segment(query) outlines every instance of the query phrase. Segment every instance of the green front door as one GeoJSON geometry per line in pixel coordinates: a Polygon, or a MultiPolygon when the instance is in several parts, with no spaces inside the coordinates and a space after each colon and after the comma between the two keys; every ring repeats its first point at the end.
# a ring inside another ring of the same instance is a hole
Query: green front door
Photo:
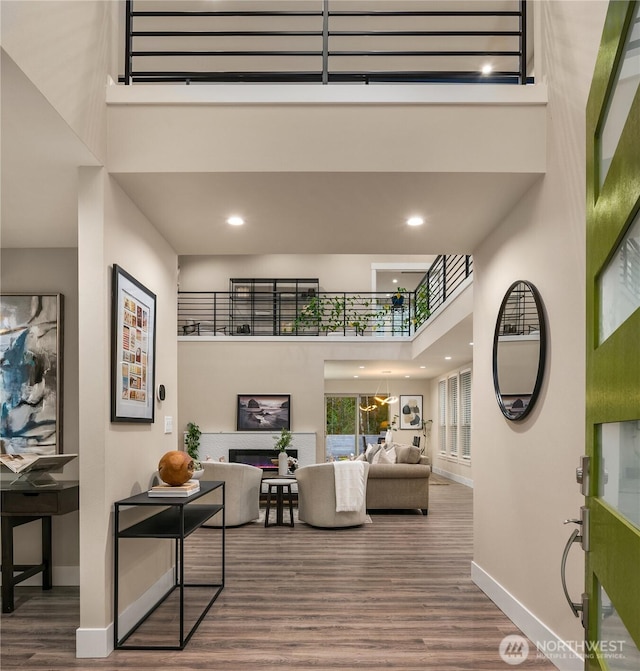
{"type": "Polygon", "coordinates": [[[586,591],[588,598],[585,656],[587,669],[640,669],[640,223],[640,2],[616,1],[610,3],[587,107],[587,456],[590,456],[585,537],[587,542],[586,591]]]}

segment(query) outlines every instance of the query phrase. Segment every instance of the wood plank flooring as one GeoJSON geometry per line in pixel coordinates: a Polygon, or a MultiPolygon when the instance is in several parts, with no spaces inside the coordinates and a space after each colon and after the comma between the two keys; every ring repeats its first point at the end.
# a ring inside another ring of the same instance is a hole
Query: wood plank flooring
{"type": "MultiPolygon", "coordinates": [[[[148,669],[247,671],[274,669],[326,671],[392,669],[403,671],[498,671],[510,668],[499,656],[499,643],[505,635],[521,633],[469,579],[472,554],[472,490],[460,485],[432,486],[429,515],[389,513],[372,513],[372,524],[346,530],[319,530],[297,523],[295,527],[268,527],[256,523],[227,531],[227,585],[183,652],[114,651],[108,659],[80,660],[75,658],[75,629],[79,626],[78,589],[58,587],[47,593],[35,588],[17,587],[15,613],[2,616],[0,668],[8,669],[61,671],[71,669],[141,670],[148,669]]],[[[218,555],[219,531],[204,528],[188,540],[190,576],[206,575],[208,560],[218,555]]],[[[177,632],[176,610],[166,609],[135,636],[164,641],[177,632]]],[[[530,657],[517,668],[551,671],[556,668],[530,645],[530,657]]]]}

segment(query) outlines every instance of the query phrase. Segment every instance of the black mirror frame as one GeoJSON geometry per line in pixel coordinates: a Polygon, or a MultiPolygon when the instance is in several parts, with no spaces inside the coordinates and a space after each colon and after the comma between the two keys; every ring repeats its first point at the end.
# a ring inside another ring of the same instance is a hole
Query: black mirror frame
{"type": "Polygon", "coordinates": [[[524,280],[518,280],[511,285],[506,292],[499,309],[494,333],[492,365],[494,390],[498,404],[503,415],[510,421],[520,421],[526,418],[533,408],[538,398],[544,375],[546,360],[547,330],[544,309],[541,296],[534,284],[524,280]],[[513,290],[518,284],[523,284],[532,292],[539,318],[540,345],[537,374],[534,388],[529,403],[522,413],[514,414],[505,407],[499,387],[497,364],[498,347],[500,327],[502,315],[508,300],[513,290]]]}

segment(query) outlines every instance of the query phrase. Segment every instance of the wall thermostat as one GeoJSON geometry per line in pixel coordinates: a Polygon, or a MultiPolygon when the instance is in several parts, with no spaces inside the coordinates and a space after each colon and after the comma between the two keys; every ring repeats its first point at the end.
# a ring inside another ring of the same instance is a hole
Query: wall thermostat
{"type": "Polygon", "coordinates": [[[157,399],[160,401],[164,401],[166,396],[165,387],[164,385],[160,384],[157,388],[157,399]]]}

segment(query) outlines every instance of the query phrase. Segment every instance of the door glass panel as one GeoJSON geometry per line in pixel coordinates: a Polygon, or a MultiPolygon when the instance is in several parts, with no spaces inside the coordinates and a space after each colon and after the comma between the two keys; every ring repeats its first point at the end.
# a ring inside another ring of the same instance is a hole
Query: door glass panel
{"type": "Polygon", "coordinates": [[[640,212],[634,219],[630,227],[599,279],[600,309],[599,321],[600,325],[599,342],[603,343],[640,305],[640,212]]]}
{"type": "Polygon", "coordinates": [[[631,636],[603,587],[600,586],[600,601],[598,617],[599,629],[598,648],[602,657],[611,671],[637,671],[640,667],[640,653],[631,636]]]}
{"type": "Polygon", "coordinates": [[[607,174],[632,104],[636,92],[640,83],[640,5],[636,10],[633,21],[633,25],[629,31],[617,77],[610,98],[610,104],[605,117],[600,136],[600,187],[604,182],[607,174]]]}
{"type": "Polygon", "coordinates": [[[600,496],[630,522],[640,527],[640,421],[628,421],[617,423],[607,423],[600,426],[601,461],[600,486],[600,496]]]}

